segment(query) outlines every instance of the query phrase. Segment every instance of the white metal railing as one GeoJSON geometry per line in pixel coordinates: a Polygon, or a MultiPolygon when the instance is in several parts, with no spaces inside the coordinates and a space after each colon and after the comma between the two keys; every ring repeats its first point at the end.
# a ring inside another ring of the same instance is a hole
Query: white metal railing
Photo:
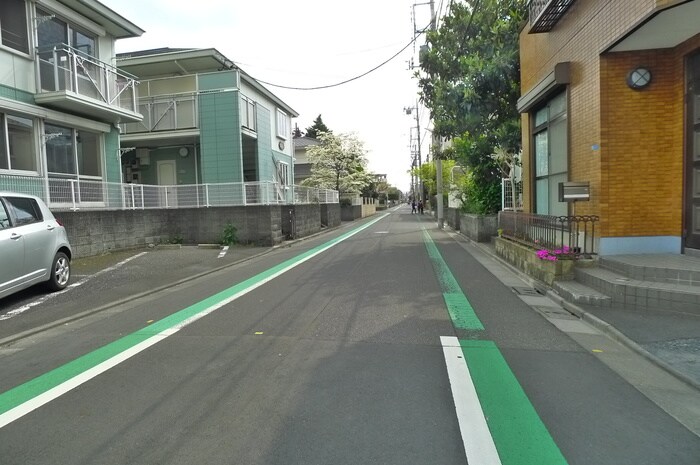
{"type": "Polygon", "coordinates": [[[52,210],[97,210],[201,208],[223,206],[267,205],[276,204],[310,204],[314,203],[329,204],[339,202],[338,191],[302,186],[285,186],[281,191],[285,194],[280,198],[277,183],[269,181],[238,183],[223,183],[180,185],[155,185],[115,183],[84,179],[53,177],[49,178],[0,174],[0,191],[10,191],[35,195],[42,198],[52,210]]]}
{"type": "Polygon", "coordinates": [[[40,93],[48,92],[69,91],[90,98],[101,101],[109,105],[136,112],[136,97],[135,86],[138,82],[135,78],[106,63],[100,61],[64,44],[51,45],[37,48],[37,71],[39,75],[40,93]]]}
{"type": "Polygon", "coordinates": [[[191,129],[198,127],[198,115],[197,96],[195,92],[149,97],[139,97],[138,102],[138,112],[144,116],[141,122],[119,124],[122,134],[171,130],[191,129]]]}

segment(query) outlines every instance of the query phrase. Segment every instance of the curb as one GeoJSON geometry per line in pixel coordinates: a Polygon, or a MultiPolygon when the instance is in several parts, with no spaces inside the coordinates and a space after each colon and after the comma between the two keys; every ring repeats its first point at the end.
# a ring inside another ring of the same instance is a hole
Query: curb
{"type": "Polygon", "coordinates": [[[551,298],[559,303],[562,307],[568,311],[623,345],[661,368],[681,381],[700,391],[700,382],[689,376],[677,370],[671,365],[662,359],[649,352],[612,325],[579,307],[575,304],[567,301],[553,291],[548,291],[547,295],[551,298]]]}

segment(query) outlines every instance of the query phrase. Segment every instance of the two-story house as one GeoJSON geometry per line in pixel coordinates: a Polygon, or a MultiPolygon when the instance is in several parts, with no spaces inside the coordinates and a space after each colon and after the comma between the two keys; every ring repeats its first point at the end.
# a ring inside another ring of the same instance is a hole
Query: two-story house
{"type": "MultiPolygon", "coordinates": [[[[293,178],[293,153],[291,118],[298,116],[297,112],[215,49],[173,49],[166,48],[119,54],[117,61],[120,68],[138,77],[137,106],[144,117],[141,121],[122,124],[122,169],[125,182],[172,186],[193,185],[207,185],[207,204],[215,203],[216,195],[235,196],[241,204],[291,201],[293,178]]],[[[182,189],[173,189],[171,195],[186,195],[182,189]]]]}
{"type": "Polygon", "coordinates": [[[23,191],[43,196],[52,207],[70,204],[77,198],[99,205],[110,204],[109,191],[92,186],[121,180],[121,170],[118,123],[142,121],[136,103],[136,78],[115,68],[114,44],[116,39],[141,36],[143,30],[96,0],[1,0],[0,8],[0,189],[23,191]]]}
{"type": "Polygon", "coordinates": [[[309,160],[307,155],[307,151],[309,147],[320,145],[320,141],[311,137],[303,136],[293,138],[294,150],[294,184],[301,185],[303,181],[311,176],[311,169],[312,165],[309,160]]]}
{"type": "Polygon", "coordinates": [[[596,231],[600,255],[632,253],[692,253],[700,248],[700,20],[700,0],[537,0],[530,1],[530,16],[520,35],[522,95],[518,103],[522,118],[524,206],[526,211],[542,215],[594,215],[600,218],[596,231]],[[559,185],[567,181],[589,186],[588,199],[572,202],[560,202],[559,185]]]}

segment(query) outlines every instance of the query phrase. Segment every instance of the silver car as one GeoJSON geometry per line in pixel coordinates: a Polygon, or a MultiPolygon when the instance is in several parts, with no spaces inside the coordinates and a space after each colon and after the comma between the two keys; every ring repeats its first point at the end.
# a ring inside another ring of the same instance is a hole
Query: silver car
{"type": "Polygon", "coordinates": [[[39,283],[45,283],[50,290],[55,291],[63,289],[68,285],[70,277],[70,264],[72,253],[65,228],[55,218],[43,201],[35,196],[0,191],[0,298],[39,283]]]}

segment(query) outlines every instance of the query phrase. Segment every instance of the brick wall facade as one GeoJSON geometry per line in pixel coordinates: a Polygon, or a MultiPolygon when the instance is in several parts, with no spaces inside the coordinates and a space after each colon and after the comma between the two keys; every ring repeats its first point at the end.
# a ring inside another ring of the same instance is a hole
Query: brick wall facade
{"type": "MultiPolygon", "coordinates": [[[[574,213],[600,215],[599,231],[601,237],[681,236],[683,227],[684,108],[684,59],[687,54],[700,48],[700,34],[673,49],[612,53],[606,51],[658,8],[678,2],[671,0],[617,0],[613,2],[601,1],[576,1],[550,33],[529,34],[527,25],[521,33],[521,75],[523,95],[543,80],[559,62],[571,62],[571,73],[568,88],[568,115],[569,181],[590,181],[591,202],[577,202],[574,213]],[[642,65],[652,72],[652,83],[641,91],[627,87],[626,80],[629,70],[642,65]]],[[[523,113],[523,167],[525,208],[533,212],[533,188],[532,139],[529,116],[523,113]]]]}

